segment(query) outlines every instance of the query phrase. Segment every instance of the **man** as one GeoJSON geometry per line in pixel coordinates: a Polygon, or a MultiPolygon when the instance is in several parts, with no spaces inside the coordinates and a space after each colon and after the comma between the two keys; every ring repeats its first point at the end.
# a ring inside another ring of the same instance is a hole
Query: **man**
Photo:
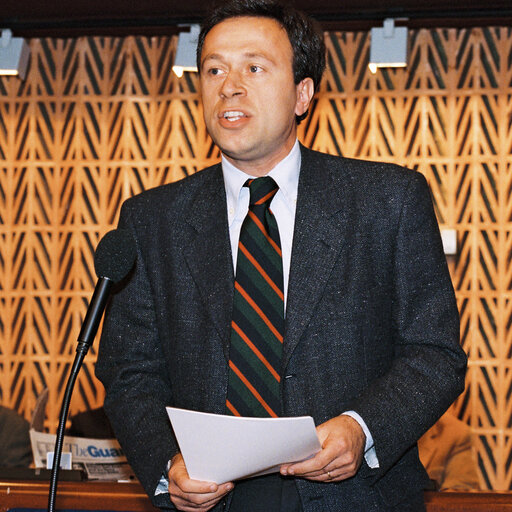
{"type": "Polygon", "coordinates": [[[471,427],[453,415],[448,411],[418,440],[418,446],[420,459],[427,472],[433,487],[439,490],[453,490],[462,491],[479,490],[480,486],[478,477],[477,466],[473,443],[473,435],[471,427]]]}
{"type": "Polygon", "coordinates": [[[106,410],[130,462],[155,504],[180,510],[283,511],[332,511],[422,510],[426,475],[418,459],[416,442],[462,390],[466,359],[458,344],[458,315],[426,182],[421,175],[395,166],[343,159],[309,151],[296,142],[296,123],[306,114],[324,67],[325,49],[310,20],[293,9],[266,0],[243,0],[218,7],[204,23],[198,46],[200,81],[206,127],[222,153],[222,162],[183,181],[149,191],[124,203],[119,224],[131,230],[138,246],[136,269],[113,300],[105,324],[96,373],[106,386],[106,410]],[[283,464],[280,475],[216,484],[191,480],[165,414],[165,405],[221,414],[238,414],[248,399],[255,398],[267,415],[313,416],[322,448],[313,458],[298,464],[283,464]],[[256,311],[261,324],[281,343],[253,350],[275,379],[254,375],[261,389],[243,376],[259,363],[236,360],[260,333],[247,319],[256,311]],[[267,271],[246,247],[247,233],[264,234],[261,250],[276,265],[267,271]],[[262,276],[276,295],[262,293],[266,285],[259,280],[253,296],[245,289],[262,276]],[[271,183],[272,191],[256,200],[256,188],[271,183]],[[286,308],[280,321],[278,303],[286,308]],[[268,314],[259,299],[272,309],[268,314]],[[171,466],[161,479],[168,460],[171,466]]]}
{"type": "Polygon", "coordinates": [[[29,432],[29,423],[15,411],[0,405],[0,465],[4,467],[28,467],[32,461],[32,453],[29,432]]]}

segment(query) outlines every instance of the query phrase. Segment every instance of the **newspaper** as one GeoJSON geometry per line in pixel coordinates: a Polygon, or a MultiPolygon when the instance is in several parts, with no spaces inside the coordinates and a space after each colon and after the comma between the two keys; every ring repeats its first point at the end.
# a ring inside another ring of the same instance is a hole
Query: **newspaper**
{"type": "MultiPolygon", "coordinates": [[[[134,480],[135,476],[117,440],[113,439],[98,439],[64,436],[63,452],[70,452],[72,459],[72,469],[85,470],[89,480],[134,480]]],[[[36,468],[47,468],[47,452],[54,452],[56,435],[41,432],[31,429],[30,436],[34,461],[36,468]]]]}

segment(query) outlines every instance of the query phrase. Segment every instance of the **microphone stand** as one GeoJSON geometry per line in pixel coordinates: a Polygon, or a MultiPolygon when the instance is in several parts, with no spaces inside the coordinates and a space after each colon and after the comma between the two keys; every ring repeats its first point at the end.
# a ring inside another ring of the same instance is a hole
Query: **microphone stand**
{"type": "Polygon", "coordinates": [[[48,504],[48,512],[54,512],[56,495],[62,450],[65,426],[68,414],[71,397],[75,382],[84,359],[94,339],[104,310],[108,299],[110,290],[114,282],[107,278],[100,278],[95,288],[94,293],[78,338],[78,344],[75,357],[67,383],[61,408],[56,438],[50,484],[48,504]]]}

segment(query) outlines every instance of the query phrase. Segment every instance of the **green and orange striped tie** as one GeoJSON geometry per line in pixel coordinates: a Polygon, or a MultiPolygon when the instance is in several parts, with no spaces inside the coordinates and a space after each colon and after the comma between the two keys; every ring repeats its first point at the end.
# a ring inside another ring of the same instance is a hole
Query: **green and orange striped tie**
{"type": "Polygon", "coordinates": [[[250,199],[249,210],[241,228],[238,249],[231,334],[228,389],[226,406],[228,414],[239,416],[266,417],[278,417],[281,409],[279,389],[280,381],[280,369],[284,328],[284,307],[282,259],[280,239],[276,220],[268,206],[279,187],[271,177],[263,177],[248,181],[244,184],[250,188],[250,199]]]}

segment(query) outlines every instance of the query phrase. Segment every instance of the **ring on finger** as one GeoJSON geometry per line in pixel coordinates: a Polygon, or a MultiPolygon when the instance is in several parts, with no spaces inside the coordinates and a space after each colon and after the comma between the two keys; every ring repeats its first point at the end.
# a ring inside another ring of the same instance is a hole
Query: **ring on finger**
{"type": "Polygon", "coordinates": [[[332,477],[329,471],[327,471],[327,474],[329,481],[332,477]]]}

